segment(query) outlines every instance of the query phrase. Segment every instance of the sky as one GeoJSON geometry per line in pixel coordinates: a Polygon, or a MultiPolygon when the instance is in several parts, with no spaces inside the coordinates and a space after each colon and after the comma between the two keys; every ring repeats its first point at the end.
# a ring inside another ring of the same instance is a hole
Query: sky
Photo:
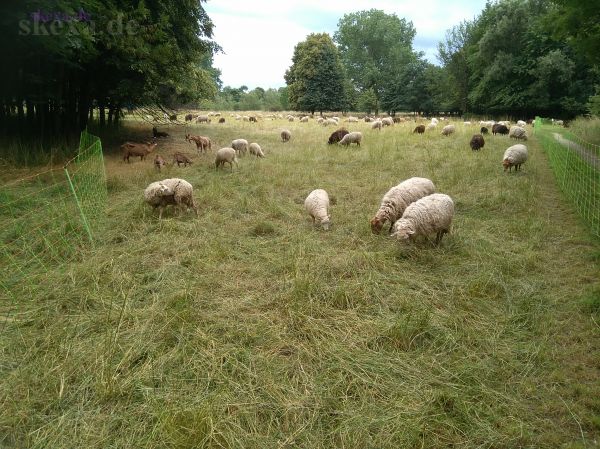
{"type": "Polygon", "coordinates": [[[465,20],[471,20],[482,11],[487,0],[380,0],[376,2],[365,0],[210,0],[202,4],[215,25],[213,38],[224,51],[214,56],[214,66],[221,70],[221,79],[224,86],[239,87],[245,84],[250,90],[256,87],[275,88],[285,86],[284,73],[290,66],[295,45],[305,39],[309,33],[326,32],[333,36],[340,18],[347,13],[376,8],[390,14],[412,21],[417,33],[412,46],[417,51],[423,51],[427,60],[432,63],[439,64],[436,56],[438,43],[443,39],[447,30],[465,20]]]}

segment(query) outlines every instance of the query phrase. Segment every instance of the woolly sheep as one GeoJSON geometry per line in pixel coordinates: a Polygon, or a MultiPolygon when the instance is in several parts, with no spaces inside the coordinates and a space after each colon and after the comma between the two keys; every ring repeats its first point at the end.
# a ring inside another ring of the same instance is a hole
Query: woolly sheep
{"type": "Polygon", "coordinates": [[[474,134],[470,142],[470,146],[473,151],[476,151],[484,147],[485,143],[483,136],[480,134],[474,134]]]}
{"type": "Polygon", "coordinates": [[[383,127],[390,126],[394,125],[392,124],[394,123],[392,118],[390,117],[386,117],[381,120],[381,122],[383,127]]]}
{"type": "Polygon", "coordinates": [[[231,148],[233,148],[239,154],[244,154],[247,152],[248,148],[248,141],[245,139],[236,139],[231,142],[231,148]]]}
{"type": "Polygon", "coordinates": [[[528,151],[526,146],[522,144],[517,144],[510,147],[506,150],[504,154],[502,163],[505,172],[507,168],[510,172],[513,166],[515,167],[515,172],[519,170],[521,165],[527,160],[528,156],[528,151]]]}
{"type": "Polygon", "coordinates": [[[437,118],[432,118],[431,121],[431,123],[437,125],[439,121],[438,120],[437,118]]]}
{"type": "Polygon", "coordinates": [[[492,133],[493,135],[500,134],[504,135],[509,133],[509,129],[504,125],[499,123],[492,126],[492,133]]]}
{"type": "Polygon", "coordinates": [[[324,120],[324,118],[322,117],[318,117],[316,121],[318,124],[322,124],[324,120]]]}
{"type": "Polygon", "coordinates": [[[416,177],[408,179],[393,187],[383,196],[379,209],[370,222],[372,232],[376,234],[380,233],[386,221],[390,221],[390,232],[394,224],[402,215],[407,207],[412,203],[423,197],[435,193],[435,186],[432,181],[426,178],[416,177]]]}
{"type": "Polygon", "coordinates": [[[525,127],[527,123],[526,122],[522,120],[518,120],[516,124],[516,125],[521,127],[525,127]]]}
{"type": "Polygon", "coordinates": [[[286,142],[290,140],[291,138],[291,133],[289,130],[283,129],[285,130],[282,130],[280,135],[282,140],[282,142],[286,142]]]}
{"type": "Polygon", "coordinates": [[[197,115],[196,122],[199,123],[210,123],[211,121],[211,119],[207,116],[209,115],[199,115],[198,117],[197,115]]]}
{"type": "Polygon", "coordinates": [[[436,128],[437,124],[435,123],[429,123],[426,128],[428,130],[432,130],[436,128]]]}
{"type": "Polygon", "coordinates": [[[371,123],[371,129],[376,129],[381,130],[381,129],[383,125],[381,120],[376,120],[372,122],[371,123]]]}
{"type": "Polygon", "coordinates": [[[422,134],[425,132],[425,125],[421,124],[421,125],[416,126],[414,130],[413,129],[413,133],[417,133],[422,134]]]}
{"type": "Polygon", "coordinates": [[[232,148],[228,147],[225,147],[218,150],[216,154],[216,158],[215,163],[217,170],[220,166],[224,166],[225,163],[229,163],[232,171],[233,171],[233,163],[235,163],[238,167],[238,163],[236,155],[236,151],[232,148]]]}
{"type": "Polygon", "coordinates": [[[358,118],[353,116],[349,116],[346,121],[350,123],[354,123],[359,121],[359,119],[358,118]]]}
{"type": "Polygon", "coordinates": [[[454,213],[454,204],[450,196],[443,194],[436,193],[424,197],[418,200],[407,207],[402,216],[393,226],[392,236],[399,241],[406,242],[413,240],[419,236],[427,236],[434,233],[436,234],[436,245],[440,242],[444,234],[450,231],[452,221],[454,213]]]}
{"type": "Polygon", "coordinates": [[[328,214],[329,202],[329,198],[327,192],[322,189],[315,189],[306,198],[304,203],[305,209],[311,217],[314,225],[317,220],[324,230],[328,230],[330,225],[330,215],[328,214]]]}
{"type": "Polygon", "coordinates": [[[162,218],[162,212],[167,205],[181,206],[182,205],[193,209],[198,216],[198,211],[196,203],[193,197],[193,188],[191,184],[183,179],[175,178],[171,178],[151,183],[144,191],[144,200],[154,208],[159,208],[159,219],[162,218]]]}
{"type": "Polygon", "coordinates": [[[519,126],[511,126],[509,132],[509,137],[512,138],[524,140],[527,140],[527,133],[525,129],[519,126]]]}
{"type": "Polygon", "coordinates": [[[480,134],[488,134],[489,131],[487,127],[483,126],[485,127],[481,127],[480,132],[480,134]]]}
{"type": "Polygon", "coordinates": [[[360,132],[351,132],[347,134],[340,140],[339,144],[348,146],[352,143],[356,143],[359,147],[362,139],[362,133],[360,132]]]}
{"type": "Polygon", "coordinates": [[[345,135],[349,133],[350,132],[345,129],[342,128],[337,130],[331,134],[328,140],[328,144],[331,144],[339,142],[345,135]]]}
{"type": "Polygon", "coordinates": [[[454,125],[447,125],[443,127],[441,135],[447,136],[454,133],[456,129],[454,125]]]}
{"type": "Polygon", "coordinates": [[[303,123],[307,123],[309,121],[309,117],[307,116],[303,116],[305,117],[301,117],[299,121],[303,123]]]}
{"type": "Polygon", "coordinates": [[[264,157],[264,154],[259,144],[254,142],[249,144],[249,153],[256,156],[261,158],[264,157]]]}

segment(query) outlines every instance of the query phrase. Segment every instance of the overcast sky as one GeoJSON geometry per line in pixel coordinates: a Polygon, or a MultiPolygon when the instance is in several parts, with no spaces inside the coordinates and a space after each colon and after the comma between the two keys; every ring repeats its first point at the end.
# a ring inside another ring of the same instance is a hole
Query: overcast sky
{"type": "Polygon", "coordinates": [[[215,55],[214,65],[222,71],[221,79],[225,86],[237,87],[245,85],[252,89],[256,87],[277,88],[285,85],[283,75],[290,65],[295,45],[312,32],[326,32],[333,36],[340,18],[347,13],[375,8],[411,21],[416,29],[416,35],[413,45],[416,51],[425,51],[426,59],[437,65],[437,43],[443,39],[446,30],[466,19],[471,20],[483,9],[486,0],[380,0],[376,2],[364,0],[209,0],[203,5],[215,25],[214,39],[223,49],[223,53],[215,55]]]}

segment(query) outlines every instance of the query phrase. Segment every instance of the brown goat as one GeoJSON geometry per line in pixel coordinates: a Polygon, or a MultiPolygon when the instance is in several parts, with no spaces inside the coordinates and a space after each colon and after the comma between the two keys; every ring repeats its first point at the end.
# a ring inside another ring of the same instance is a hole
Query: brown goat
{"type": "Polygon", "coordinates": [[[158,144],[149,142],[143,143],[125,142],[121,147],[123,154],[123,160],[129,162],[129,156],[140,156],[142,162],[146,155],[153,151],[158,144]]]}
{"type": "Polygon", "coordinates": [[[180,164],[184,163],[184,167],[187,167],[188,164],[191,165],[192,161],[189,157],[184,154],[180,152],[176,152],[173,157],[173,166],[176,162],[178,167],[180,167],[180,164]]]}
{"type": "Polygon", "coordinates": [[[156,169],[160,172],[162,167],[164,167],[166,166],[166,162],[163,157],[157,154],[154,159],[154,165],[156,169]]]}
{"type": "Polygon", "coordinates": [[[211,146],[211,142],[210,138],[203,136],[195,136],[188,134],[186,134],[185,140],[189,142],[194,142],[199,153],[204,152],[205,152],[212,149],[211,146]]]}
{"type": "Polygon", "coordinates": [[[413,129],[413,133],[423,134],[425,131],[425,125],[421,124],[421,125],[416,126],[414,130],[413,129]]]}

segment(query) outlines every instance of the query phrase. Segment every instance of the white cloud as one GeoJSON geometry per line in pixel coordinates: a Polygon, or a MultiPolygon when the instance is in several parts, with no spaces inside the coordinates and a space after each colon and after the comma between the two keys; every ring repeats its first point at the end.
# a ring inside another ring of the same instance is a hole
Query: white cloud
{"type": "Polygon", "coordinates": [[[449,2],[445,0],[421,0],[417,3],[405,0],[381,0],[375,4],[368,0],[353,0],[352,4],[345,0],[290,0],[274,2],[270,0],[227,0],[219,2],[210,1],[203,5],[215,25],[214,39],[226,53],[215,55],[214,66],[222,70],[222,83],[235,87],[246,85],[251,89],[258,86],[265,88],[285,86],[283,75],[291,63],[294,46],[312,32],[328,32],[332,34],[337,28],[337,22],[346,13],[374,8],[381,9],[388,13],[394,13],[413,22],[417,32],[414,43],[415,50],[423,51],[430,62],[436,63],[437,43],[443,39],[446,30],[464,20],[470,20],[484,8],[485,0],[466,0],[449,2]]]}

